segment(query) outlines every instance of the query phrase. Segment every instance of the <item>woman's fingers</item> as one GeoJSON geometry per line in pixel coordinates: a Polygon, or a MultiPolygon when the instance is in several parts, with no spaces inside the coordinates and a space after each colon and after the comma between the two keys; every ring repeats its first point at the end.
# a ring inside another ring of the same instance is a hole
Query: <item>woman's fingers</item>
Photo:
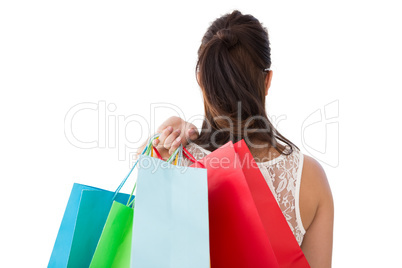
{"type": "Polygon", "coordinates": [[[158,147],[157,146],[159,143],[159,139],[155,139],[152,143],[154,147],[158,147]]]}
{"type": "Polygon", "coordinates": [[[170,155],[173,154],[176,149],[180,146],[181,142],[181,138],[179,135],[172,143],[170,149],[169,148],[169,153],[170,155]]]}
{"type": "Polygon", "coordinates": [[[161,144],[164,148],[164,144],[167,137],[172,134],[173,130],[173,127],[169,126],[162,131],[158,139],[154,140],[153,145],[154,146],[158,146],[156,145],[161,144]]]}
{"type": "MultiPolygon", "coordinates": [[[[193,124],[185,122],[187,124],[181,124],[180,127],[176,121],[176,125],[174,126],[171,125],[166,127],[162,126],[157,130],[161,133],[160,134],[159,138],[153,141],[153,146],[154,146],[161,150],[166,150],[170,155],[181,145],[186,146],[190,142],[196,139],[199,135],[197,128],[193,124]]],[[[173,119],[177,121],[174,117],[173,119]]],[[[172,120],[170,119],[166,121],[172,120]]]]}
{"type": "MultiPolygon", "coordinates": [[[[176,129],[178,130],[175,130],[165,139],[163,143],[163,147],[168,150],[171,148],[173,142],[179,137],[180,137],[181,130],[180,129],[176,129]]],[[[162,144],[162,140],[161,143],[159,144],[162,144]]]]}
{"type": "Polygon", "coordinates": [[[192,127],[187,130],[187,137],[186,137],[188,142],[192,141],[198,138],[199,135],[198,130],[194,127],[192,127]]]}

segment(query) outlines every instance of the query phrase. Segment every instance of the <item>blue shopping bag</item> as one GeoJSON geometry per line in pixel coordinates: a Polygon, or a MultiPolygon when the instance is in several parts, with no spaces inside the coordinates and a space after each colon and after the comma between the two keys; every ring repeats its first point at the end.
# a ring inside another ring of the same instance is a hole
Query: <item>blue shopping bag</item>
{"type": "Polygon", "coordinates": [[[207,169],[176,166],[149,156],[140,156],[137,183],[137,190],[135,199],[131,254],[131,267],[138,268],[152,267],[165,268],[210,268],[209,241],[208,198],[207,169]]]}
{"type": "Polygon", "coordinates": [[[69,199],[59,230],[49,262],[47,266],[51,268],[70,267],[89,267],[91,260],[111,207],[113,200],[123,203],[128,202],[129,194],[117,193],[105,190],[76,183],[73,186],[69,199]]]}

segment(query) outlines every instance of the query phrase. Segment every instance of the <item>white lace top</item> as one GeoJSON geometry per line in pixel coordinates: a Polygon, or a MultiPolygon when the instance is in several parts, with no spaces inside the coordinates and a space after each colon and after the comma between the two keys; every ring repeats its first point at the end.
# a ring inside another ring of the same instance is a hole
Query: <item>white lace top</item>
{"type": "MultiPolygon", "coordinates": [[[[296,148],[294,148],[292,153],[288,155],[283,154],[269,161],[263,162],[257,162],[258,166],[281,209],[299,245],[301,245],[304,237],[305,231],[301,221],[299,205],[299,197],[301,176],[303,164],[303,154],[296,148]]],[[[198,161],[211,152],[193,143],[189,143],[186,148],[198,161]]],[[[185,159],[182,164],[186,166],[193,164],[188,159],[185,159]]],[[[287,151],[291,148],[287,147],[287,151]]]]}

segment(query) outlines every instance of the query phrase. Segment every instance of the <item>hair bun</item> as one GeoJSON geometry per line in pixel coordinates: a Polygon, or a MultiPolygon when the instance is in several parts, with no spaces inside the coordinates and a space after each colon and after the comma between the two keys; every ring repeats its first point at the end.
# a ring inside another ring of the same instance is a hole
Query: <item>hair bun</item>
{"type": "Polygon", "coordinates": [[[230,48],[234,46],[238,43],[238,37],[229,29],[220,29],[216,34],[219,39],[222,40],[227,47],[228,48],[230,48]]]}

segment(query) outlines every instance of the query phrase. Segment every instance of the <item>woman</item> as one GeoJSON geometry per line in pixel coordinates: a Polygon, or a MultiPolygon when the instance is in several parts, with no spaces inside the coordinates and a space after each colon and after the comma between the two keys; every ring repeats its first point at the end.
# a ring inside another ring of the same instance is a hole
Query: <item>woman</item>
{"type": "Polygon", "coordinates": [[[271,64],[268,32],[254,16],[240,14],[237,10],[214,21],[205,34],[198,52],[197,79],[202,91],[204,100],[205,118],[199,135],[194,125],[188,123],[177,117],[169,118],[158,130],[162,135],[154,143],[165,159],[182,143],[198,160],[229,141],[245,140],[266,181],[277,201],[294,235],[311,266],[320,268],[331,267],[334,207],[330,188],[324,171],[318,162],[311,157],[303,155],[297,147],[277,131],[266,116],[265,101],[272,79],[273,73],[270,69],[271,64]]]}

